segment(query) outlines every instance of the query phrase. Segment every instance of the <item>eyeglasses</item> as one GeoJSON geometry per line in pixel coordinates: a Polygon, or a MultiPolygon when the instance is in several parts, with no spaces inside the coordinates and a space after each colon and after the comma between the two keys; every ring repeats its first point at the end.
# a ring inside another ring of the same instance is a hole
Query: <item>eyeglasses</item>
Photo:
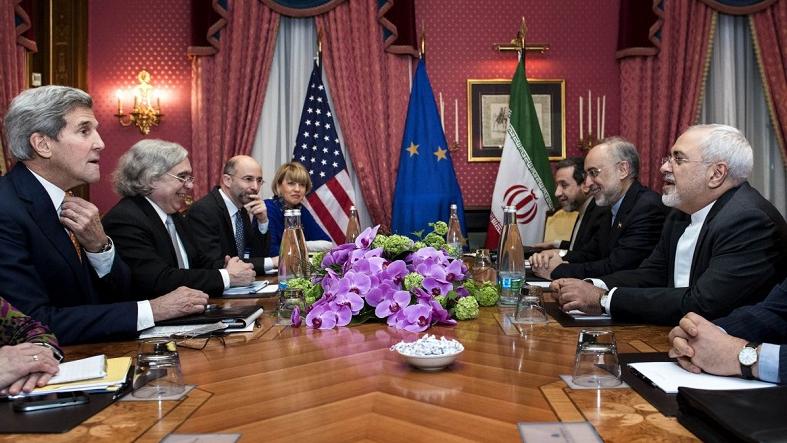
{"type": "Polygon", "coordinates": [[[168,172],[165,174],[176,179],[182,183],[183,184],[193,184],[195,178],[191,175],[187,175],[181,176],[172,174],[168,172]]]}
{"type": "Polygon", "coordinates": [[[603,169],[604,168],[590,168],[585,171],[586,175],[592,178],[595,178],[599,176],[603,169]]]}
{"type": "Polygon", "coordinates": [[[236,178],[237,178],[246,183],[249,184],[256,181],[257,185],[261,185],[267,182],[261,177],[246,176],[240,177],[235,175],[229,174],[225,174],[236,178]]]}
{"type": "Polygon", "coordinates": [[[204,350],[210,340],[215,338],[220,342],[222,347],[226,347],[225,338],[225,333],[220,332],[218,333],[213,333],[204,336],[191,338],[182,339],[177,341],[177,346],[190,349],[197,350],[204,350]]]}
{"type": "Polygon", "coordinates": [[[691,160],[681,157],[674,156],[670,154],[661,158],[661,163],[662,165],[667,162],[677,165],[681,165],[685,163],[704,163],[708,164],[713,162],[702,160],[691,160]]]}

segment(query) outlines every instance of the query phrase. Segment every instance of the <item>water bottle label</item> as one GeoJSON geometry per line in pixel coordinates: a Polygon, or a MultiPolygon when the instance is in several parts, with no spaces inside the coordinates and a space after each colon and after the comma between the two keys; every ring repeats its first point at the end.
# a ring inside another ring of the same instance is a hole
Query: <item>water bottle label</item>
{"type": "Polygon", "coordinates": [[[287,281],[285,280],[280,280],[278,284],[278,289],[279,291],[283,291],[287,289],[288,288],[287,281]]]}
{"type": "Polygon", "coordinates": [[[522,285],[522,278],[518,277],[501,277],[502,283],[501,285],[504,290],[519,291],[522,285]]]}

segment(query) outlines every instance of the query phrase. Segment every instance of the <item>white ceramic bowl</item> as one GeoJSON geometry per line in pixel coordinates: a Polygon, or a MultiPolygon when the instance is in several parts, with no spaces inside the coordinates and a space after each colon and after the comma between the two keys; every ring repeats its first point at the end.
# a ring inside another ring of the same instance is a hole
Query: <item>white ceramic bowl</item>
{"type": "Polygon", "coordinates": [[[407,363],[419,369],[426,371],[438,371],[452,364],[458,356],[464,351],[463,347],[460,351],[452,354],[436,355],[422,356],[410,355],[397,351],[407,363]]]}

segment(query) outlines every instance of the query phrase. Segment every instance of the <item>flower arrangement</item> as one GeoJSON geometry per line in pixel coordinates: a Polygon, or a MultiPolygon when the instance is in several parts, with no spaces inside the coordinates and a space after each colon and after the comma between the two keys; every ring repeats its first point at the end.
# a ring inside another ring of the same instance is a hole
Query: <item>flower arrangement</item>
{"type": "Polygon", "coordinates": [[[461,259],[457,258],[459,251],[454,251],[445,244],[444,236],[448,227],[443,221],[430,224],[434,230],[418,242],[404,236],[377,234],[379,226],[366,229],[354,242],[338,246],[313,258],[312,265],[315,270],[310,280],[301,278],[290,280],[287,285],[304,290],[307,309],[305,322],[307,327],[323,329],[345,326],[354,320],[360,322],[376,318],[386,321],[389,326],[413,332],[422,332],[434,324],[454,325],[456,321],[476,318],[479,313],[479,303],[465,287],[468,271],[461,259]]]}

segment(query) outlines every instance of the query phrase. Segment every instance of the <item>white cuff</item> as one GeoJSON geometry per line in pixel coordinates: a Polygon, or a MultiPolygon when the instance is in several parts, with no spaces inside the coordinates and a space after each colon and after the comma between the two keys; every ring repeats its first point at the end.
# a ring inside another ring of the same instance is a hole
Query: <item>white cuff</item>
{"type": "Polygon", "coordinates": [[[274,268],[272,260],[270,257],[265,257],[264,260],[264,273],[266,274],[270,272],[274,268]]]}
{"type": "Polygon", "coordinates": [[[259,223],[258,221],[258,229],[260,233],[264,235],[265,234],[267,233],[268,229],[269,222],[266,221],[265,223],[259,223]]]}
{"type": "Polygon", "coordinates": [[[223,282],[224,288],[225,290],[229,288],[230,286],[230,279],[228,271],[225,269],[219,269],[220,274],[223,282]]]}
{"type": "Polygon", "coordinates": [[[609,315],[611,315],[611,300],[614,294],[618,287],[614,287],[616,288],[612,288],[607,294],[606,297],[602,297],[601,302],[602,300],[602,305],[604,312],[605,312],[609,315]]]}
{"type": "Polygon", "coordinates": [[[587,281],[591,283],[595,286],[602,289],[606,290],[610,290],[607,286],[602,280],[593,278],[588,278],[584,280],[587,281]]]}
{"type": "Polygon", "coordinates": [[[96,253],[89,252],[83,249],[89,261],[95,270],[99,278],[102,278],[110,273],[115,255],[115,249],[113,244],[109,251],[96,253]]]}
{"type": "Polygon", "coordinates": [[[149,300],[137,301],[138,310],[137,323],[137,331],[139,331],[155,326],[154,318],[151,306],[149,300]]]}

